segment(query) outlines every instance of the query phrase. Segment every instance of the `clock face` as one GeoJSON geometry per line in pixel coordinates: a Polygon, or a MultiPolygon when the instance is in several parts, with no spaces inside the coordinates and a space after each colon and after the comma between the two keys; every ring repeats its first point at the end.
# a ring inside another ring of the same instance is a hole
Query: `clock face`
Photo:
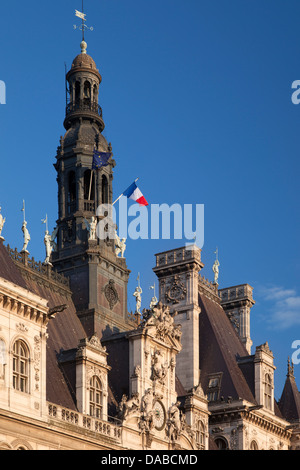
{"type": "Polygon", "coordinates": [[[166,415],[164,407],[161,401],[157,400],[154,404],[153,411],[154,421],[154,425],[157,430],[161,430],[164,428],[166,419],[166,415]]]}

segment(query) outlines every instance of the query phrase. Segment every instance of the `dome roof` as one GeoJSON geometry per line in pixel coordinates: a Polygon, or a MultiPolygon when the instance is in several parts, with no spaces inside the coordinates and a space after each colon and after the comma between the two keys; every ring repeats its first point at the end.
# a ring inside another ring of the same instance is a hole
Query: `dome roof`
{"type": "Polygon", "coordinates": [[[77,55],[73,61],[71,68],[67,75],[67,79],[70,73],[82,70],[83,69],[87,70],[92,71],[97,75],[100,81],[101,81],[101,76],[98,70],[95,62],[91,56],[86,53],[87,47],[87,43],[83,40],[80,45],[81,49],[81,53],[77,55]]]}
{"type": "Polygon", "coordinates": [[[97,68],[95,62],[92,58],[92,57],[85,53],[80,53],[82,54],[77,55],[73,61],[72,66],[72,68],[87,68],[92,69],[97,71],[97,68]]]}
{"type": "Polygon", "coordinates": [[[77,146],[85,146],[87,145],[93,148],[96,142],[100,151],[107,152],[108,144],[104,136],[100,133],[98,128],[95,124],[91,123],[79,123],[67,130],[63,138],[63,146],[65,150],[69,147],[73,148],[77,146]]]}

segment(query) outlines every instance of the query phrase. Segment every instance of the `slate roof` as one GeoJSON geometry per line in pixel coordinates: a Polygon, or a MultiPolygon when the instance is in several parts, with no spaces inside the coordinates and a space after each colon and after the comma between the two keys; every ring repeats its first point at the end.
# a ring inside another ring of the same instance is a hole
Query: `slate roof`
{"type": "Polygon", "coordinates": [[[200,367],[200,379],[201,385],[205,393],[207,393],[208,385],[211,374],[222,372],[220,395],[224,397],[225,401],[229,396],[233,399],[242,398],[252,403],[256,403],[253,393],[241,369],[238,364],[238,358],[247,356],[248,352],[240,340],[232,324],[223,309],[218,303],[202,294],[199,294],[199,305],[201,309],[199,320],[200,367]]]}
{"type": "Polygon", "coordinates": [[[281,398],[278,404],[280,410],[284,418],[291,423],[295,423],[300,422],[300,393],[298,390],[295,379],[293,375],[288,373],[285,383],[281,398]]]}
{"type": "Polygon", "coordinates": [[[5,246],[0,241],[0,277],[14,284],[23,288],[27,289],[26,283],[20,272],[11,258],[5,246]]]}

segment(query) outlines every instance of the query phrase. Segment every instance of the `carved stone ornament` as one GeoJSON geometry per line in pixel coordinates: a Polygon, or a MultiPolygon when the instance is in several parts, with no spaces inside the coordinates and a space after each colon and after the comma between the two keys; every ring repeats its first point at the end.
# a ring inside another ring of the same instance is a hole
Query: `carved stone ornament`
{"type": "Polygon", "coordinates": [[[104,288],[104,293],[107,300],[109,304],[111,310],[113,309],[115,305],[119,302],[119,298],[118,293],[116,289],[114,284],[115,284],[114,280],[109,280],[109,282],[104,288]]]}
{"type": "Polygon", "coordinates": [[[161,340],[165,340],[166,337],[170,337],[178,343],[180,343],[181,336],[182,334],[181,329],[181,325],[175,323],[174,318],[177,314],[177,312],[171,315],[169,307],[160,302],[151,310],[143,310],[143,316],[144,320],[140,326],[142,328],[155,327],[155,337],[161,340]]]}
{"type": "Polygon", "coordinates": [[[168,416],[166,432],[167,435],[171,441],[177,441],[179,438],[181,433],[182,427],[182,422],[179,407],[181,402],[177,402],[169,408],[168,412],[168,416]]]}
{"type": "Polygon", "coordinates": [[[123,421],[127,419],[130,416],[136,413],[140,416],[140,404],[139,395],[140,394],[136,393],[129,400],[128,398],[125,394],[123,395],[121,401],[118,406],[118,419],[122,420],[123,421]]]}
{"type": "Polygon", "coordinates": [[[169,366],[168,364],[164,362],[164,359],[162,354],[160,350],[155,350],[155,351],[152,357],[152,372],[151,379],[154,381],[158,380],[157,381],[164,385],[166,379],[169,366]]]}
{"type": "Polygon", "coordinates": [[[186,289],[184,285],[180,280],[180,278],[176,275],[175,275],[172,283],[167,291],[166,290],[165,297],[167,301],[167,302],[175,304],[178,303],[186,298],[186,289]]]}
{"type": "Polygon", "coordinates": [[[89,346],[96,350],[100,352],[106,352],[106,347],[103,347],[99,338],[97,335],[98,334],[95,334],[89,338],[85,338],[81,340],[80,340],[78,349],[81,349],[86,348],[84,347],[89,346]]]}

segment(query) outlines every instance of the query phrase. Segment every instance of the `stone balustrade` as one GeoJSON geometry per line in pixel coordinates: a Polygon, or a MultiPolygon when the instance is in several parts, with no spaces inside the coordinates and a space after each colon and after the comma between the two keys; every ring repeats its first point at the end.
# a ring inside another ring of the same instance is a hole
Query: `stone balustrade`
{"type": "Polygon", "coordinates": [[[117,442],[121,442],[121,436],[122,432],[121,427],[117,424],[117,420],[114,419],[114,423],[109,421],[105,421],[94,417],[82,414],[73,410],[68,409],[52,403],[48,403],[48,416],[52,419],[60,421],[65,423],[72,424],[80,428],[98,433],[112,438],[117,442]]]}

